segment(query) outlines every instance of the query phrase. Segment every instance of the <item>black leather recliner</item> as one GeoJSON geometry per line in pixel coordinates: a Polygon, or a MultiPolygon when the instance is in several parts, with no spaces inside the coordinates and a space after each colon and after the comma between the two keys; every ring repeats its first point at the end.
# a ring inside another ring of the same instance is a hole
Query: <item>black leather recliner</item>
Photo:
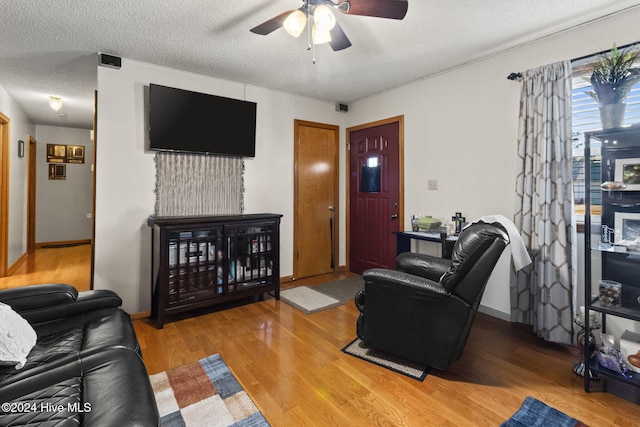
{"type": "Polygon", "coordinates": [[[459,359],[466,343],[469,332],[487,282],[498,260],[510,239],[502,225],[477,222],[464,229],[454,246],[450,260],[416,253],[402,253],[396,259],[396,270],[371,269],[364,272],[365,288],[356,294],[355,303],[361,313],[357,321],[357,334],[368,348],[375,349],[438,369],[447,370],[451,362],[459,359]]]}

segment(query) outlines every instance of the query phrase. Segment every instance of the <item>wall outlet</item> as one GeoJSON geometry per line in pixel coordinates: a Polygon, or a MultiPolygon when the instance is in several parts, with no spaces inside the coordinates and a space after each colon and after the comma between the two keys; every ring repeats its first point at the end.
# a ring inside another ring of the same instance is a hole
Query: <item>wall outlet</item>
{"type": "Polygon", "coordinates": [[[428,190],[437,190],[438,188],[438,180],[434,179],[430,180],[428,180],[428,190]]]}

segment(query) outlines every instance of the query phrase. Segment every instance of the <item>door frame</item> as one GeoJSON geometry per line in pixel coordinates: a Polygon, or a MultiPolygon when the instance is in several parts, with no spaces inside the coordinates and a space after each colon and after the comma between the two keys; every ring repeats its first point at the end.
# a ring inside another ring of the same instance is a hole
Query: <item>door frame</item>
{"type": "Polygon", "coordinates": [[[0,277],[6,277],[8,266],[8,207],[9,183],[9,154],[10,132],[10,119],[0,111],[0,277]]]}
{"type": "Polygon", "coordinates": [[[93,116],[92,143],[92,164],[91,168],[92,176],[92,208],[91,243],[91,255],[90,278],[90,289],[94,290],[95,266],[95,248],[96,226],[96,181],[97,151],[98,119],[98,91],[94,89],[94,112],[93,116]]]}
{"type": "Polygon", "coordinates": [[[36,178],[37,168],[37,140],[30,135],[28,135],[28,161],[27,184],[27,252],[29,255],[33,254],[36,248],[36,194],[37,182],[36,178]]]}
{"type": "Polygon", "coordinates": [[[399,189],[398,214],[403,228],[404,226],[404,132],[404,115],[401,115],[346,128],[346,171],[345,180],[347,209],[346,210],[346,263],[347,271],[350,271],[350,230],[351,226],[350,209],[351,202],[350,185],[350,181],[349,177],[351,176],[350,163],[351,133],[361,130],[398,122],[399,159],[398,163],[399,178],[398,176],[399,189]]]}
{"type": "Polygon", "coordinates": [[[339,138],[340,128],[336,125],[327,124],[296,119],[294,119],[294,223],[293,227],[294,235],[293,243],[294,247],[293,268],[293,280],[298,279],[298,257],[297,255],[299,238],[298,233],[299,228],[298,219],[299,172],[300,174],[298,160],[300,139],[299,132],[299,127],[304,126],[330,130],[334,131],[335,164],[334,181],[334,192],[335,208],[333,222],[333,242],[334,266],[333,271],[337,271],[339,260],[339,218],[340,214],[339,197],[339,162],[340,152],[339,145],[340,143],[339,138]]]}

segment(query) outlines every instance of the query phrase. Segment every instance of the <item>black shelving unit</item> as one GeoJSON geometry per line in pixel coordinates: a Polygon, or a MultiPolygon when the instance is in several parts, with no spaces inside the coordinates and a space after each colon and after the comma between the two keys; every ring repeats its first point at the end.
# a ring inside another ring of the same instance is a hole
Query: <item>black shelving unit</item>
{"type": "Polygon", "coordinates": [[[264,293],[274,291],[275,299],[279,299],[280,282],[279,273],[279,225],[282,214],[250,214],[246,215],[227,215],[176,217],[150,216],[147,223],[152,229],[152,318],[158,328],[162,328],[168,316],[256,295],[262,297],[264,293]]]}
{"type": "MultiPolygon", "coordinates": [[[[589,331],[589,311],[601,312],[602,320],[602,331],[606,333],[607,315],[640,322],[640,247],[624,244],[623,230],[620,226],[625,217],[634,219],[640,217],[640,186],[633,184],[623,188],[616,188],[611,184],[604,189],[600,185],[606,182],[623,182],[628,179],[620,170],[625,158],[635,163],[635,159],[640,159],[640,126],[605,130],[585,133],[584,171],[585,177],[585,330],[589,331]],[[602,279],[613,280],[622,284],[621,306],[602,304],[597,296],[592,295],[592,281],[602,279]],[[600,223],[594,222],[592,216],[592,200],[601,202],[600,223]],[[601,274],[594,271],[592,259],[595,253],[600,260],[601,274]],[[600,143],[600,156],[592,149],[595,142],[600,143]],[[592,171],[599,171],[601,175],[599,179],[592,176],[592,171]],[[605,237],[603,226],[610,227],[605,237]]],[[[588,368],[606,377],[640,387],[640,373],[633,373],[627,378],[616,372],[600,366],[596,355],[589,360],[588,368]]],[[[590,391],[591,383],[588,375],[584,375],[584,391],[590,391]]],[[[584,355],[590,355],[589,340],[584,339],[584,355]]]]}

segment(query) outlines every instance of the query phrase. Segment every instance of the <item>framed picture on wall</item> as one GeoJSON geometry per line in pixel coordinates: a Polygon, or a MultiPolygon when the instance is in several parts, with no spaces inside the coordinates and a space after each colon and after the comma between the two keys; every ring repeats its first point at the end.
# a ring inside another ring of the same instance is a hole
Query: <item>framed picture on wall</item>
{"type": "Polygon", "coordinates": [[[65,163],[67,158],[67,145],[47,144],[47,162],[56,163],[65,163]]]}
{"type": "Polygon", "coordinates": [[[640,191],[640,158],[620,158],[615,160],[615,181],[621,182],[627,186],[621,190],[628,191],[640,191]]]}
{"type": "Polygon", "coordinates": [[[49,180],[66,180],[66,165],[64,164],[50,164],[49,167],[49,180]]]}
{"type": "Polygon", "coordinates": [[[67,163],[71,163],[84,164],[84,152],[85,146],[67,145],[67,163]]]}

